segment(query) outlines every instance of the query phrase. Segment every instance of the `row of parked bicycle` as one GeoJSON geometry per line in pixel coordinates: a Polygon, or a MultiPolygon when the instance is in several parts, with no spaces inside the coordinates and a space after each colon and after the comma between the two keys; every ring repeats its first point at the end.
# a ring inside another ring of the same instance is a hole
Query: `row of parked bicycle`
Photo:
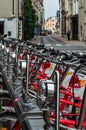
{"type": "Polygon", "coordinates": [[[16,39],[5,39],[0,45],[0,104],[1,108],[0,113],[0,117],[1,127],[6,127],[7,130],[63,130],[85,130],[86,128],[86,72],[86,53],[71,53],[73,52],[65,53],[60,50],[56,50],[52,48],[47,49],[42,45],[38,45],[34,43],[27,41],[20,41],[16,39]]]}

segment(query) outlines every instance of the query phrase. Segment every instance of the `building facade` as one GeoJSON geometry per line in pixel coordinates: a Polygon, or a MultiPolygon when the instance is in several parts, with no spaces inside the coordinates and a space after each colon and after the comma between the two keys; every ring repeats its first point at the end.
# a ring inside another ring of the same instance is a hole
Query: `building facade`
{"type": "Polygon", "coordinates": [[[21,0],[2,0],[4,1],[0,0],[0,34],[3,35],[5,34],[8,35],[13,38],[18,38],[19,37],[19,33],[18,35],[19,31],[18,29],[19,23],[18,25],[19,21],[19,15],[20,11],[19,13],[19,8],[21,0]]]}
{"type": "Polygon", "coordinates": [[[36,15],[38,16],[38,24],[41,25],[44,23],[44,11],[43,0],[32,0],[32,4],[35,11],[36,11],[36,15]]]}
{"type": "MultiPolygon", "coordinates": [[[[13,38],[17,38],[22,39],[23,35],[23,15],[22,8],[23,0],[0,0],[0,34],[2,35],[6,35],[4,34],[8,35],[13,38]]],[[[41,28],[44,23],[44,13],[43,0],[32,0],[32,3],[38,17],[38,23],[37,23],[40,27],[41,28]]]]}
{"type": "Polygon", "coordinates": [[[57,21],[57,17],[51,17],[47,19],[45,23],[45,30],[53,31],[52,32],[53,34],[57,32],[57,27],[56,26],[58,19],[57,21]]]}
{"type": "Polygon", "coordinates": [[[79,7],[78,5],[79,13],[79,40],[84,41],[86,41],[86,0],[78,0],[79,4],[78,3],[79,7]]]}
{"type": "Polygon", "coordinates": [[[60,9],[60,31],[61,35],[66,35],[66,18],[65,5],[65,0],[59,0],[60,7],[59,5],[60,9]]]}
{"type": "Polygon", "coordinates": [[[74,40],[78,40],[79,38],[79,32],[78,28],[79,26],[78,21],[79,23],[78,16],[79,18],[78,7],[78,0],[72,0],[72,11],[73,9],[72,14],[72,19],[71,17],[72,23],[72,39],[74,40]]]}
{"type": "Polygon", "coordinates": [[[36,34],[37,36],[41,34],[41,31],[44,27],[44,11],[43,0],[32,0],[32,5],[35,11],[37,16],[38,16],[38,20],[36,24],[36,28],[34,30],[34,34],[36,29],[36,34]]]}
{"type": "Polygon", "coordinates": [[[60,12],[61,16],[60,19],[60,23],[61,35],[67,36],[66,35],[67,31],[70,30],[71,32],[71,39],[76,40],[78,39],[78,34],[79,36],[78,29],[78,0],[61,0],[59,1],[60,3],[60,12]]]}

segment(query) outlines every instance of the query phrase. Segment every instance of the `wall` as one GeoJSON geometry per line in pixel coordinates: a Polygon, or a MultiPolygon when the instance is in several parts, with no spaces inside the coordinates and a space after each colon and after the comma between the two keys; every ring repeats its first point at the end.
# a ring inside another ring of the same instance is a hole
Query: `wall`
{"type": "Polygon", "coordinates": [[[57,23],[57,18],[55,17],[50,17],[50,19],[49,17],[45,23],[45,29],[47,30],[51,30],[53,32],[51,33],[56,33],[57,31],[56,25],[57,23]]]}
{"type": "Polygon", "coordinates": [[[16,18],[18,15],[18,0],[0,0],[0,17],[4,18],[5,17],[12,17],[14,14],[16,18]]]}
{"type": "Polygon", "coordinates": [[[79,12],[79,40],[84,41],[86,40],[86,0],[79,0],[79,8],[78,6],[79,12]]]}
{"type": "Polygon", "coordinates": [[[12,15],[12,0],[0,0],[0,17],[11,17],[12,15]]]}
{"type": "Polygon", "coordinates": [[[77,0],[73,0],[72,2],[73,8],[73,15],[78,14],[78,1],[77,0]]]}
{"type": "Polygon", "coordinates": [[[12,32],[11,33],[11,37],[14,38],[18,38],[18,19],[17,18],[11,19],[4,18],[0,18],[0,21],[4,21],[4,34],[8,34],[8,31],[12,32]]]}

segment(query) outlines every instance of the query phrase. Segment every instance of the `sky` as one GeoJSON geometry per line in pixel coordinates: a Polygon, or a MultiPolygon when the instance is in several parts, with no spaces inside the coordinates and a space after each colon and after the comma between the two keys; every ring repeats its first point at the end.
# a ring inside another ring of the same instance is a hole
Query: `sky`
{"type": "Polygon", "coordinates": [[[48,17],[55,16],[56,16],[56,12],[59,8],[59,2],[58,1],[60,0],[44,0],[44,4],[45,16],[45,21],[48,17]]]}

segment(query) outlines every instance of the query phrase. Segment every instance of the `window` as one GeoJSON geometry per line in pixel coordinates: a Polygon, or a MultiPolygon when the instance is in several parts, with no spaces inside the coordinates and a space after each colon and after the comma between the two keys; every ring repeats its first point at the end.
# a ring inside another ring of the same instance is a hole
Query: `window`
{"type": "Polygon", "coordinates": [[[11,31],[8,31],[8,36],[11,36],[11,31]]]}

